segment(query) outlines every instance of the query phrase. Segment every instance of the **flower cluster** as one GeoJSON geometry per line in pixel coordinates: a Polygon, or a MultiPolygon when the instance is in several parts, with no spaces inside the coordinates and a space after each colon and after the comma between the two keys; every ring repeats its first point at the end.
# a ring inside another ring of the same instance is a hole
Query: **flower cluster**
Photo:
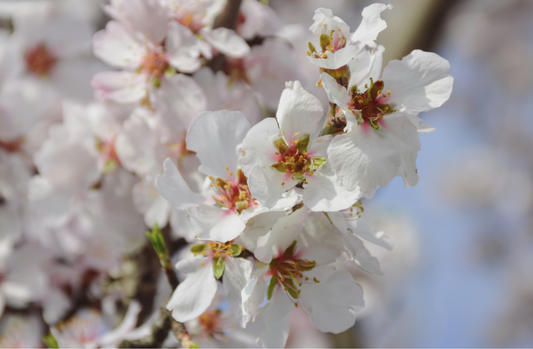
{"type": "MultiPolygon", "coordinates": [[[[0,310],[39,308],[50,331],[44,341],[51,347],[83,347],[118,346],[124,339],[139,346],[158,347],[171,329],[182,346],[191,346],[191,337],[200,344],[215,345],[223,340],[235,346],[283,347],[288,339],[290,314],[298,306],[306,310],[318,331],[337,333],[350,329],[364,305],[363,291],[351,273],[338,267],[341,262],[374,274],[382,274],[378,261],[366,248],[362,239],[391,251],[393,241],[361,219],[362,201],[400,175],[408,187],[418,184],[416,159],[420,146],[418,133],[432,131],[417,115],[440,106],[449,98],[453,82],[447,61],[437,55],[416,50],[400,61],[392,61],[382,70],[383,47],[374,42],[386,25],[379,15],[391,5],[375,4],[364,9],[362,22],[354,32],[328,9],[317,9],[310,28],[316,39],[308,44],[308,60],[317,66],[316,82],[330,101],[327,112],[318,98],[306,90],[303,76],[295,56],[287,37],[296,37],[269,6],[255,0],[246,0],[232,13],[231,2],[216,0],[112,0],[103,9],[112,18],[103,29],[94,33],[95,22],[59,2],[43,2],[42,7],[20,10],[12,16],[13,31],[0,32],[0,310]],[[173,290],[159,278],[144,230],[155,227],[149,237],[173,290]],[[178,282],[168,254],[177,260],[178,282]],[[263,117],[266,110],[276,117],[263,117]]],[[[18,327],[0,341],[15,346],[40,340],[23,333],[41,333],[44,326],[32,315],[22,327],[18,316],[0,327],[18,327]]]]}

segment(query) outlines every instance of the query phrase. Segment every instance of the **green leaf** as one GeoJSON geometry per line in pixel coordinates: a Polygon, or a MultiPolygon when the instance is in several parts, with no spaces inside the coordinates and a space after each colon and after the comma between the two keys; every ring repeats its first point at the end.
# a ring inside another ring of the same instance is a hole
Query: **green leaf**
{"type": "Polygon", "coordinates": [[[151,232],[150,231],[146,232],[146,234],[154,249],[155,250],[157,255],[162,259],[168,258],[168,252],[163,235],[160,229],[157,224],[155,222],[153,228],[151,232]]]}
{"type": "Polygon", "coordinates": [[[241,246],[237,244],[232,244],[229,251],[231,257],[235,257],[241,254],[242,250],[241,246]]]}
{"type": "Polygon", "coordinates": [[[208,248],[207,244],[199,244],[192,246],[190,249],[190,251],[196,254],[199,254],[203,252],[208,248]]]}
{"type": "Polygon", "coordinates": [[[225,266],[225,258],[221,257],[216,257],[213,259],[213,263],[214,275],[216,279],[220,279],[222,276],[224,272],[225,266]]]}
{"type": "Polygon", "coordinates": [[[48,334],[42,337],[42,340],[47,347],[50,348],[59,348],[57,341],[51,333],[48,333],[48,334]]]}
{"type": "Polygon", "coordinates": [[[296,250],[296,246],[297,242],[296,240],[284,251],[282,259],[289,259],[293,257],[296,250]]]}
{"type": "Polygon", "coordinates": [[[269,300],[272,298],[273,292],[278,283],[277,278],[274,276],[272,276],[267,287],[267,300],[269,300]]]}

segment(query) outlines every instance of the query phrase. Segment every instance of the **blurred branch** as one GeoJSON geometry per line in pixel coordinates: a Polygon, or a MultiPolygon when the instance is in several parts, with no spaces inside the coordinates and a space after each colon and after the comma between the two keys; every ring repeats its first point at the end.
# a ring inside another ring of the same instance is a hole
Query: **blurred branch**
{"type": "MultiPolygon", "coordinates": [[[[239,10],[242,0],[227,0],[226,6],[224,10],[215,20],[213,27],[213,29],[219,28],[223,28],[234,29],[236,25],[239,13],[239,10]]],[[[215,72],[219,71],[223,68],[225,61],[226,57],[222,54],[217,54],[207,65],[215,72]]]]}

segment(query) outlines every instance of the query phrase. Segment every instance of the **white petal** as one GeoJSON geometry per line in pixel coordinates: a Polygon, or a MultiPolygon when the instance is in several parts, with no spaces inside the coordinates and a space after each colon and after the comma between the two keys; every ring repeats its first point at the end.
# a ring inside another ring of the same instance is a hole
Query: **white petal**
{"type": "Polygon", "coordinates": [[[397,175],[402,176],[405,187],[415,186],[418,182],[419,178],[416,166],[416,160],[418,152],[421,148],[419,137],[416,126],[415,127],[407,116],[394,116],[386,120],[386,127],[398,150],[401,158],[401,163],[397,175]]]}
{"type": "Polygon", "coordinates": [[[173,210],[170,214],[170,225],[172,229],[172,236],[175,238],[183,237],[187,242],[192,243],[195,239],[196,233],[190,221],[189,215],[186,211],[178,210],[173,210]]]}
{"type": "Polygon", "coordinates": [[[127,333],[131,331],[136,327],[138,315],[142,309],[142,308],[139,302],[135,300],[132,300],[125,315],[123,320],[119,326],[111,331],[108,332],[99,339],[98,340],[98,344],[102,346],[112,346],[117,345],[125,337],[127,333]]]}
{"type": "Polygon", "coordinates": [[[386,101],[399,111],[404,111],[410,114],[416,114],[423,111],[427,111],[439,107],[448,100],[452,92],[453,78],[447,74],[450,69],[450,65],[448,61],[434,53],[426,52],[419,50],[415,50],[400,61],[396,60],[391,61],[384,70],[382,79],[385,84],[385,88],[391,91],[390,99],[386,101]]]}
{"type": "Polygon", "coordinates": [[[212,45],[216,49],[229,57],[240,58],[244,56],[250,52],[250,48],[244,39],[237,35],[233,30],[225,28],[219,28],[212,30],[208,30],[204,29],[200,32],[204,39],[212,45]]]}
{"type": "Polygon", "coordinates": [[[241,325],[246,323],[249,318],[247,301],[253,289],[249,290],[245,290],[252,277],[253,263],[247,259],[241,258],[233,258],[227,257],[223,279],[223,284],[226,295],[226,297],[231,309],[241,325]],[[242,298],[245,296],[246,299],[242,298]]]}
{"type": "Polygon", "coordinates": [[[348,106],[351,101],[350,95],[348,90],[343,86],[338,84],[336,80],[330,75],[327,73],[322,73],[321,76],[322,84],[327,94],[329,101],[336,104],[343,109],[348,109],[348,106]]]}
{"type": "Polygon", "coordinates": [[[378,34],[382,31],[388,27],[385,21],[381,19],[380,15],[384,10],[393,8],[391,7],[393,6],[377,3],[366,7],[365,8],[362,13],[363,18],[361,24],[351,37],[351,43],[360,43],[363,45],[375,46],[374,42],[377,38],[378,34]]]}
{"type": "Polygon", "coordinates": [[[376,82],[381,77],[383,56],[383,53],[385,49],[382,45],[379,45],[373,54],[367,50],[362,51],[351,60],[349,64],[351,74],[350,77],[349,86],[361,86],[370,85],[370,80],[371,76],[376,82]]]}
{"type": "Polygon", "coordinates": [[[146,181],[141,181],[135,185],[132,189],[133,202],[137,211],[144,215],[144,221],[147,226],[151,228],[156,222],[159,227],[164,227],[167,225],[171,208],[169,202],[162,197],[154,185],[146,181]]]}
{"type": "Polygon", "coordinates": [[[164,174],[156,177],[155,184],[162,196],[167,200],[177,209],[185,209],[191,206],[197,205],[204,201],[204,197],[201,195],[193,192],[189,187],[178,170],[175,164],[170,159],[166,159],[164,163],[164,174]]]}
{"type": "Polygon", "coordinates": [[[394,247],[394,242],[389,236],[385,235],[383,231],[378,232],[362,218],[354,219],[351,215],[351,210],[347,210],[342,213],[330,213],[328,214],[331,220],[340,231],[344,233],[344,232],[348,231],[355,234],[368,241],[391,251],[394,247]]]}
{"type": "Polygon", "coordinates": [[[352,58],[358,54],[361,51],[362,47],[358,45],[348,45],[343,48],[333,53],[329,51],[325,52],[327,58],[316,58],[312,56],[308,57],[310,62],[322,68],[329,69],[337,69],[348,64],[352,58]]]}
{"type": "Polygon", "coordinates": [[[335,172],[348,190],[354,190],[358,185],[363,193],[367,193],[371,192],[378,186],[386,186],[396,175],[401,162],[399,153],[393,140],[384,127],[380,127],[378,131],[365,124],[359,126],[355,126],[349,133],[336,136],[331,143],[328,149],[329,160],[335,172]]]}
{"type": "Polygon", "coordinates": [[[274,140],[280,136],[280,131],[277,123],[274,118],[266,118],[251,128],[246,135],[242,144],[242,149],[239,160],[239,165],[248,177],[252,169],[256,166],[270,166],[273,164],[277,163],[278,158],[275,153],[279,150],[274,145],[274,140]]]}
{"type": "Polygon", "coordinates": [[[106,12],[125,25],[131,30],[139,31],[147,35],[149,40],[158,42],[162,41],[166,34],[167,13],[157,0],[130,0],[126,1],[118,1],[112,2],[112,6],[105,6],[106,12]]]}
{"type": "Polygon", "coordinates": [[[237,238],[236,242],[252,252],[257,246],[257,240],[261,237],[267,234],[275,225],[279,218],[286,215],[286,213],[282,211],[270,211],[258,215],[247,221],[246,226],[242,233],[237,238]]]}
{"type": "Polygon", "coordinates": [[[312,176],[307,176],[305,180],[309,183],[304,185],[303,203],[312,211],[320,211],[329,212],[343,210],[353,205],[361,196],[359,188],[350,191],[345,188],[329,164],[325,164],[321,169],[312,176]]]}
{"type": "Polygon", "coordinates": [[[101,72],[96,74],[91,81],[92,86],[94,87],[99,98],[105,100],[112,100],[119,103],[129,103],[136,102],[143,98],[146,94],[146,75],[134,73],[123,71],[125,72],[101,72]]]}
{"type": "Polygon", "coordinates": [[[289,215],[280,218],[268,233],[257,239],[257,246],[253,252],[257,259],[265,263],[270,263],[272,259],[283,253],[287,247],[291,245],[293,241],[297,239],[302,230],[302,222],[306,216],[307,212],[306,208],[301,208],[289,215]]]}
{"type": "Polygon", "coordinates": [[[352,246],[355,252],[351,257],[357,266],[363,270],[369,273],[380,275],[384,275],[380,268],[380,264],[377,258],[373,257],[370,253],[366,248],[362,240],[358,238],[352,234],[346,234],[345,236],[352,246]]]}
{"type": "Polygon", "coordinates": [[[317,8],[313,17],[314,23],[309,29],[313,34],[318,36],[322,34],[330,34],[330,31],[340,29],[342,33],[346,35],[350,32],[350,27],[340,18],[336,16],[333,16],[333,12],[329,9],[323,8],[317,8]]]}
{"type": "Polygon", "coordinates": [[[212,262],[207,260],[207,258],[194,258],[192,261],[188,260],[184,260],[178,263],[177,267],[181,271],[187,273],[187,277],[176,289],[167,305],[167,309],[172,311],[172,315],[177,321],[182,322],[191,320],[199,316],[205,312],[211,303],[215,295],[217,288],[217,282],[214,276],[213,266],[212,262]]]}
{"type": "MultiPolygon", "coordinates": [[[[290,205],[295,199],[293,192],[286,193],[290,191],[298,182],[292,178],[291,173],[282,173],[271,167],[261,168],[263,167],[256,166],[250,173],[248,179],[248,183],[252,196],[268,208],[273,209],[283,209],[284,205],[290,205]]],[[[286,209],[291,208],[287,206],[286,209]]]]}
{"type": "Polygon", "coordinates": [[[191,73],[197,71],[200,67],[200,62],[199,57],[200,53],[200,49],[197,42],[198,40],[191,31],[190,29],[174,21],[170,21],[168,25],[168,35],[165,42],[165,47],[170,65],[171,65],[180,71],[186,73],[191,73]]]}
{"type": "Polygon", "coordinates": [[[355,313],[361,310],[364,305],[363,292],[361,288],[350,273],[344,270],[336,271],[333,267],[318,267],[304,274],[311,279],[316,278],[320,283],[303,283],[301,287],[300,300],[304,308],[309,312],[313,326],[323,332],[341,333],[354,325],[356,317],[355,313]]]}
{"type": "Polygon", "coordinates": [[[317,131],[320,127],[320,123],[323,115],[323,109],[319,100],[304,89],[299,81],[286,82],[286,87],[282,94],[276,116],[281,130],[287,143],[290,144],[295,138],[295,134],[298,133],[311,135],[317,131]]]}
{"type": "Polygon", "coordinates": [[[126,68],[130,70],[134,70],[140,65],[142,58],[146,51],[145,47],[127,30],[119,23],[111,20],[107,25],[105,30],[102,30],[96,33],[93,38],[93,47],[94,55],[106,63],[117,68],[126,68]]]}
{"type": "Polygon", "coordinates": [[[239,154],[237,148],[242,142],[246,134],[250,128],[250,124],[244,115],[238,111],[228,111],[224,110],[213,112],[203,112],[190,127],[186,137],[187,149],[195,151],[202,164],[198,170],[205,174],[224,179],[235,178],[237,170],[237,162],[239,154]],[[228,173],[233,172],[233,177],[228,173]]]}
{"type": "Polygon", "coordinates": [[[281,289],[275,290],[271,301],[264,307],[259,310],[265,331],[257,340],[256,342],[260,347],[267,348],[284,348],[289,334],[289,327],[290,315],[295,307],[288,297],[281,289]]]}
{"type": "Polygon", "coordinates": [[[237,215],[235,211],[220,208],[204,204],[201,204],[197,207],[193,207],[188,210],[192,224],[197,234],[197,239],[225,242],[235,239],[245,228],[245,224],[241,218],[237,215]]]}

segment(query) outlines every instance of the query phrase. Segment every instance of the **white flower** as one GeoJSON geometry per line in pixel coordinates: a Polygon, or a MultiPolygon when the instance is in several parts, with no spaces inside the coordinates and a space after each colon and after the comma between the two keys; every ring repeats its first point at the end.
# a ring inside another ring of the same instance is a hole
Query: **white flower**
{"type": "Polygon", "coordinates": [[[222,278],[223,287],[230,307],[243,327],[250,319],[248,311],[247,302],[255,284],[255,280],[252,275],[253,263],[243,258],[235,258],[243,251],[239,245],[231,243],[208,242],[204,244],[195,245],[190,250],[196,254],[192,259],[182,260],[176,264],[176,268],[187,275],[186,279],[177,287],[167,305],[167,309],[172,310],[172,316],[178,321],[183,322],[191,320],[200,316],[208,309],[217,291],[217,279],[222,278]]]}
{"type": "Polygon", "coordinates": [[[278,207],[285,198],[297,189],[303,189],[303,201],[306,206],[315,211],[334,211],[350,207],[359,197],[359,189],[348,191],[340,183],[330,166],[326,157],[326,150],[331,140],[331,136],[317,137],[323,113],[322,107],[318,99],[303,89],[299,81],[288,83],[282,94],[276,116],[277,120],[270,118],[265,119],[250,130],[244,140],[240,159],[240,163],[249,180],[250,189],[253,196],[267,207],[278,207]]]}
{"type": "MultiPolygon", "coordinates": [[[[328,149],[328,156],[333,168],[346,187],[351,190],[359,187],[363,193],[371,193],[379,186],[385,186],[396,176],[402,176],[406,187],[417,185],[418,179],[416,161],[417,153],[420,149],[417,129],[423,128],[417,115],[421,112],[430,110],[440,106],[449,98],[452,90],[453,78],[447,74],[450,68],[449,62],[435,54],[416,50],[401,61],[391,61],[380,76],[381,57],[371,59],[369,53],[363,52],[359,58],[353,60],[359,63],[367,62],[366,68],[357,67],[354,76],[347,89],[341,86],[328,74],[322,73],[322,83],[330,100],[343,110],[348,124],[347,133],[335,136],[328,149]]],[[[379,57],[384,49],[380,48],[376,53],[379,57]]]]}
{"type": "Polygon", "coordinates": [[[311,62],[322,68],[335,70],[344,66],[358,53],[366,46],[375,47],[375,41],[379,33],[386,28],[386,22],[380,18],[381,12],[392,6],[377,3],[369,6],[364,9],[362,13],[363,20],[357,30],[351,35],[350,28],[341,18],[334,16],[331,10],[323,8],[317,9],[313,18],[315,22],[309,29],[316,35],[320,37],[320,45],[321,51],[317,51],[315,47],[310,43],[308,55],[311,62]]]}
{"type": "MultiPolygon", "coordinates": [[[[252,195],[248,187],[247,178],[237,164],[240,143],[251,126],[241,112],[217,111],[219,112],[205,112],[191,125],[186,138],[187,149],[195,152],[201,163],[198,171],[210,177],[202,194],[194,193],[186,183],[174,164],[168,159],[164,162],[165,174],[156,178],[156,185],[162,195],[177,209],[185,209],[190,214],[192,223],[199,239],[225,242],[235,239],[243,230],[248,219],[268,210],[259,203],[252,195]]],[[[295,198],[288,197],[286,206],[295,203],[295,198]]],[[[285,209],[285,205],[279,209],[285,209]]]]}
{"type": "Polygon", "coordinates": [[[259,240],[269,240],[262,258],[265,266],[257,270],[258,282],[250,298],[250,311],[261,304],[266,290],[268,303],[257,311],[256,316],[261,317],[265,332],[258,340],[258,344],[264,347],[284,347],[288,332],[289,316],[294,307],[302,306],[311,316],[311,321],[316,328],[324,332],[340,333],[352,326],[356,318],[355,313],[361,310],[364,304],[362,290],[355,280],[348,272],[336,270],[330,265],[338,258],[347,244],[345,239],[327,219],[324,214],[311,212],[307,215],[306,209],[302,208],[287,216],[283,224],[287,229],[274,229],[259,240]]]}
{"type": "Polygon", "coordinates": [[[139,101],[148,98],[148,91],[156,89],[164,85],[166,76],[175,74],[175,69],[182,72],[189,73],[196,71],[200,66],[198,58],[200,53],[194,35],[186,28],[174,21],[169,21],[167,25],[167,34],[164,48],[159,41],[154,42],[150,39],[135,32],[130,31],[118,22],[112,21],[107,24],[106,29],[96,33],[93,38],[94,54],[105,62],[112,66],[124,70],[119,72],[103,72],[95,75],[93,79],[92,84],[97,90],[101,98],[113,100],[120,103],[127,103],[139,101]]]}

